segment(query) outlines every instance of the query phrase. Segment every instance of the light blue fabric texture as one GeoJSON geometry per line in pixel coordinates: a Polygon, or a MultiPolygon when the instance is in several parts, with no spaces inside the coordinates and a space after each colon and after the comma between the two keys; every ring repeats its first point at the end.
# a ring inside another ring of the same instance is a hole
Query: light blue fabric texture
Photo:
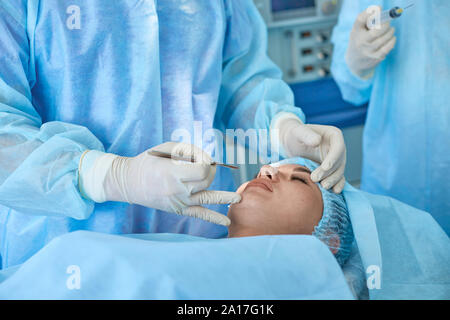
{"type": "MultiPolygon", "coordinates": [[[[332,252],[336,251],[335,256],[339,264],[343,266],[350,254],[354,238],[351,221],[349,215],[348,208],[343,195],[334,193],[333,191],[324,189],[320,183],[316,183],[322,193],[323,207],[322,217],[318,224],[314,229],[313,235],[317,237],[329,247],[332,252]],[[340,240],[336,243],[336,237],[340,240]]],[[[318,164],[310,160],[298,157],[288,159],[272,164],[272,166],[276,167],[288,164],[295,164],[303,166],[307,168],[312,172],[318,167],[318,164]]]]}
{"type": "MultiPolygon", "coordinates": [[[[170,232],[215,237],[225,236],[227,229],[197,219],[168,214],[138,206],[121,203],[96,204],[82,197],[78,188],[78,164],[83,151],[91,149],[127,156],[135,156],[149,148],[172,139],[174,131],[183,129],[191,135],[191,141],[215,156],[214,144],[206,135],[194,140],[193,121],[200,121],[204,133],[209,129],[268,129],[271,119],[281,111],[293,112],[305,121],[301,109],[294,107],[293,93],[281,79],[281,72],[266,56],[267,37],[264,23],[251,0],[189,0],[181,2],[177,0],[143,1],[117,0],[1,0],[0,5],[0,250],[3,268],[22,263],[55,237],[76,230],[90,230],[116,234],[150,232],[170,232]]],[[[220,167],[211,189],[235,190],[230,172],[220,167]]],[[[226,206],[211,206],[215,210],[226,212],[226,206]]]]}
{"type": "MultiPolygon", "coordinates": [[[[227,239],[209,239],[177,234],[144,234],[121,236],[78,231],[57,238],[23,264],[0,271],[0,298],[17,299],[29,298],[82,299],[242,299],[347,299],[351,293],[336,260],[325,244],[315,237],[302,235],[280,236],[268,236],[227,239]],[[74,273],[67,274],[67,268],[73,265],[79,266],[81,290],[68,290],[67,283],[71,286],[74,273]]],[[[358,291],[362,291],[361,286],[379,276],[379,286],[370,287],[368,291],[370,299],[450,299],[450,239],[429,214],[388,197],[368,194],[347,185],[344,190],[344,194],[353,226],[360,262],[361,266],[350,266],[361,270],[367,279],[346,279],[357,283],[358,291]],[[374,265],[380,272],[374,273],[374,265]]],[[[353,258],[346,263],[356,263],[353,258]]],[[[343,270],[349,270],[345,264],[343,270]]]]}
{"type": "Polygon", "coordinates": [[[367,281],[371,283],[373,287],[369,287],[370,299],[376,300],[383,299],[450,299],[450,239],[430,214],[412,207],[390,197],[375,195],[355,189],[347,184],[344,190],[344,194],[349,210],[357,245],[366,275],[367,281]],[[379,289],[376,285],[376,278],[381,275],[379,289]],[[379,275],[376,270],[380,271],[379,275]]]}
{"type": "Polygon", "coordinates": [[[450,43],[447,30],[450,30],[450,2],[446,0],[414,1],[415,5],[404,12],[403,16],[392,22],[397,38],[396,47],[377,68],[373,78],[366,80],[362,80],[351,73],[345,62],[345,53],[347,49],[351,30],[357,15],[371,5],[380,5],[385,9],[396,6],[404,7],[413,1],[408,0],[344,0],[338,23],[334,30],[332,40],[335,46],[332,65],[332,73],[340,88],[344,99],[357,105],[370,101],[363,141],[363,158],[362,189],[371,193],[387,195],[430,213],[450,236],[450,202],[449,198],[450,182],[447,175],[450,171],[450,110],[449,105],[450,95],[450,43]]]}
{"type": "Polygon", "coordinates": [[[145,234],[128,237],[95,233],[86,231],[77,231],[55,239],[23,265],[4,276],[8,269],[0,271],[0,299],[207,299],[349,299],[353,298],[340,268],[332,254],[324,244],[313,236],[267,236],[227,239],[208,239],[179,234],[145,234]],[[70,290],[77,281],[72,281],[76,275],[80,275],[80,289],[70,290]],[[79,273],[74,274],[70,266],[77,266],[79,273]]]}

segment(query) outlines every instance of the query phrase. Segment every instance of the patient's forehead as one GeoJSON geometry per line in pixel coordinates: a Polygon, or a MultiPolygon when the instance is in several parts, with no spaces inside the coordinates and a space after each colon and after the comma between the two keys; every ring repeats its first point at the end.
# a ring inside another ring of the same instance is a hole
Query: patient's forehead
{"type": "Polygon", "coordinates": [[[270,165],[273,167],[278,169],[279,170],[288,172],[292,171],[297,168],[300,168],[305,169],[306,172],[311,173],[310,169],[307,168],[307,167],[296,164],[286,164],[278,165],[274,164],[276,165],[270,165]]]}

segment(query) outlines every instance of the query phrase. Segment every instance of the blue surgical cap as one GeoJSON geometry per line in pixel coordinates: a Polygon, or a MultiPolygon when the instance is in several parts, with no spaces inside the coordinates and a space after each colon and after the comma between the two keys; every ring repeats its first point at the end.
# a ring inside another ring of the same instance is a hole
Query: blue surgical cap
{"type": "MultiPolygon", "coordinates": [[[[312,235],[318,238],[327,245],[334,254],[339,264],[343,266],[349,257],[354,236],[348,210],[345,200],[342,194],[336,194],[323,188],[319,182],[317,184],[322,194],[324,208],[322,218],[317,226],[316,225],[312,235]]],[[[290,158],[271,165],[275,167],[288,164],[297,164],[308,168],[312,173],[318,166],[315,162],[301,158],[290,158]]]]}

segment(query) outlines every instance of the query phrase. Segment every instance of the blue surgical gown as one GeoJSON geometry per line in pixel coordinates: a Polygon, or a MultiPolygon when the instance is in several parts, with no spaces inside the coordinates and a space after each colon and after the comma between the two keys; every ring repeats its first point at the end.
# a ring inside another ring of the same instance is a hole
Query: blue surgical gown
{"type": "MultiPolygon", "coordinates": [[[[175,131],[192,133],[192,142],[213,153],[213,145],[207,135],[195,139],[194,123],[201,124],[203,132],[213,128],[219,130],[242,128],[267,129],[274,115],[282,111],[293,112],[304,120],[303,111],[293,106],[293,94],[281,78],[281,72],[266,55],[267,37],[264,23],[251,0],[77,0],[1,0],[0,5],[0,252],[2,268],[22,263],[55,237],[76,230],[87,230],[115,234],[150,232],[171,232],[216,237],[226,235],[226,228],[195,219],[159,212],[148,208],[120,203],[97,204],[81,196],[78,185],[78,164],[84,150],[97,150],[127,156],[134,156],[154,146],[173,139],[175,131]]],[[[230,172],[220,169],[211,188],[234,191],[230,172]]],[[[226,212],[224,206],[214,209],[226,212]]]]}
{"type": "Polygon", "coordinates": [[[381,5],[384,9],[396,6],[404,7],[412,2],[410,0],[392,1],[370,0],[348,1],[344,1],[338,24],[334,30],[333,41],[335,48],[332,66],[332,72],[342,92],[344,99],[358,105],[370,101],[363,141],[363,160],[362,189],[372,193],[388,195],[432,214],[445,231],[450,235],[450,180],[448,176],[450,169],[450,110],[449,106],[450,94],[450,2],[445,0],[415,1],[415,6],[405,11],[402,17],[393,21],[392,25],[396,31],[397,43],[395,48],[377,68],[373,78],[366,80],[362,80],[351,73],[345,62],[345,56],[352,27],[357,15],[371,5],[381,5]]]}

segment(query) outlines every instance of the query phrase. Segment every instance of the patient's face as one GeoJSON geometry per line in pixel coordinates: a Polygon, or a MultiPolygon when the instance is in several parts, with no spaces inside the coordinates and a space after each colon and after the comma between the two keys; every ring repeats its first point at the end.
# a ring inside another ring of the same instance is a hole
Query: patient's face
{"type": "Polygon", "coordinates": [[[242,201],[231,206],[228,215],[231,221],[229,228],[229,237],[240,237],[262,235],[285,234],[311,234],[322,217],[323,207],[322,195],[320,189],[310,178],[311,172],[305,167],[293,164],[289,164],[274,168],[270,166],[263,166],[255,179],[240,186],[237,191],[242,197],[242,201]]]}

